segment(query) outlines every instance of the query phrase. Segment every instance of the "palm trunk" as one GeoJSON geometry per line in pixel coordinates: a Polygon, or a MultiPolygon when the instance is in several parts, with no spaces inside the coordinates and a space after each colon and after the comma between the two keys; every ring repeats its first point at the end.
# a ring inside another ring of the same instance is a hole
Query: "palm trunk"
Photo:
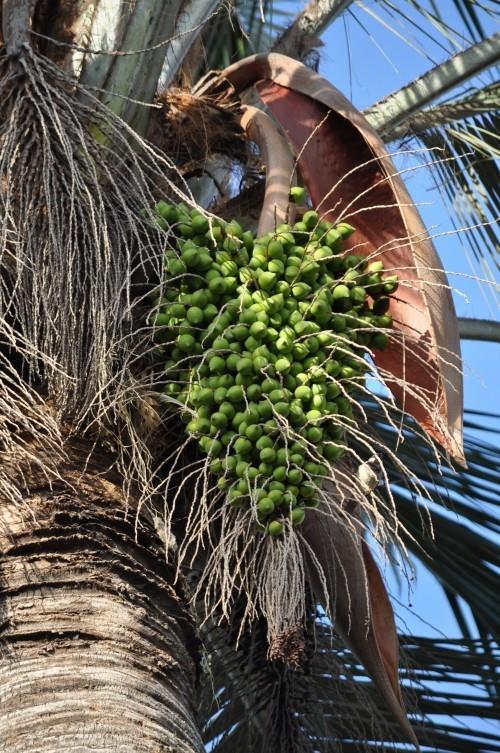
{"type": "Polygon", "coordinates": [[[152,526],[141,523],[135,528],[135,513],[126,515],[119,487],[87,470],[81,476],[74,467],[64,474],[67,485],[33,487],[25,493],[22,507],[0,500],[0,744],[1,753],[161,753],[192,753],[204,750],[194,720],[193,702],[195,675],[193,632],[182,602],[169,583],[172,573],[152,526]]]}

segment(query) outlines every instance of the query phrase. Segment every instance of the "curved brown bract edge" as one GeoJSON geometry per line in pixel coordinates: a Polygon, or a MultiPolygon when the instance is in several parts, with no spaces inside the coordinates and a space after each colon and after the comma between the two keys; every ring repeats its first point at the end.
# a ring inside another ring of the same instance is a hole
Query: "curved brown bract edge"
{"type": "Polygon", "coordinates": [[[289,201],[289,194],[295,172],[293,156],[286,138],[281,134],[274,120],[257,108],[249,106],[242,106],[243,113],[240,119],[240,124],[250,139],[258,145],[266,170],[266,182],[264,199],[258,227],[258,237],[273,231],[277,225],[293,220],[292,214],[295,210],[289,201]]]}
{"type": "Polygon", "coordinates": [[[357,231],[347,244],[374,260],[381,258],[387,270],[394,270],[402,282],[390,305],[396,328],[385,351],[376,353],[375,359],[401,408],[408,413],[459,462],[464,464],[462,428],[463,407],[460,344],[455,310],[444,270],[418,213],[381,140],[360,112],[331,84],[300,63],[285,56],[272,53],[248,58],[224,70],[222,74],[240,93],[253,84],[273,116],[283,128],[297,156],[301,175],[314,205],[323,216],[333,221],[344,219],[352,223],[357,231]]]}
{"type": "Polygon", "coordinates": [[[406,715],[398,679],[399,647],[392,607],[378,568],[353,519],[352,528],[331,515],[310,511],[303,526],[303,536],[316,560],[307,562],[308,577],[315,595],[322,604],[328,596],[328,614],[336,631],[352,650],[372,679],[380,695],[407,738],[419,749],[418,741],[406,715]],[[318,563],[321,569],[318,573],[318,563]]]}

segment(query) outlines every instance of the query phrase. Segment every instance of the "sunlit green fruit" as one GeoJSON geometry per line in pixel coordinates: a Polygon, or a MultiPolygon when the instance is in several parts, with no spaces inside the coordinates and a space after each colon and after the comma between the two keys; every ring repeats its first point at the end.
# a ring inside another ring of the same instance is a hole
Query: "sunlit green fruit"
{"type": "MultiPolygon", "coordinates": [[[[261,339],[264,335],[267,329],[266,325],[261,321],[254,321],[250,326],[250,332],[251,336],[257,339],[261,339]]],[[[256,317],[256,314],[253,315],[256,317]]]]}
{"type": "Polygon", "coordinates": [[[252,451],[253,447],[252,442],[245,437],[239,437],[235,441],[234,445],[234,449],[236,453],[244,455],[248,454],[252,451]]]}
{"type": "Polygon", "coordinates": [[[334,302],[342,299],[348,299],[350,296],[350,291],[347,285],[341,284],[336,284],[332,291],[332,295],[334,302]]]}
{"type": "Polygon", "coordinates": [[[235,413],[235,410],[232,404],[228,401],[223,401],[219,406],[219,412],[224,413],[228,418],[230,420],[234,417],[235,413]]]}
{"type": "Polygon", "coordinates": [[[291,364],[289,359],[283,356],[276,360],[274,366],[277,372],[281,374],[284,374],[289,371],[291,364]]]}
{"type": "Polygon", "coordinates": [[[354,305],[360,305],[364,304],[367,295],[365,289],[360,286],[354,286],[350,291],[350,298],[354,305]]]}
{"type": "Polygon", "coordinates": [[[239,341],[244,341],[248,337],[249,333],[249,327],[246,325],[237,325],[229,329],[227,333],[227,337],[239,341]]]}
{"type": "Polygon", "coordinates": [[[225,431],[220,437],[220,440],[225,447],[231,445],[236,435],[235,431],[230,430],[225,431]]]}
{"type": "Polygon", "coordinates": [[[273,471],[272,475],[275,480],[279,482],[282,482],[286,480],[287,476],[287,471],[286,467],[282,466],[277,466],[273,471]]]}
{"type": "Polygon", "coordinates": [[[307,283],[303,282],[299,282],[292,285],[291,291],[294,298],[301,301],[303,300],[310,294],[312,290],[311,286],[307,283]]]}
{"type": "Polygon", "coordinates": [[[286,268],[284,273],[285,279],[288,283],[292,283],[298,279],[300,275],[300,270],[298,266],[292,265],[288,265],[286,268]]]}
{"type": "Polygon", "coordinates": [[[277,280],[277,277],[275,273],[268,271],[262,271],[258,277],[258,283],[262,290],[271,290],[274,286],[277,280]]]}
{"type": "Polygon", "coordinates": [[[378,327],[386,328],[390,328],[393,324],[393,320],[392,316],[388,314],[384,314],[384,315],[378,317],[376,323],[378,327]]]}
{"type": "Polygon", "coordinates": [[[300,507],[295,507],[291,512],[291,521],[293,526],[298,526],[302,524],[305,518],[305,510],[300,507]]]}
{"type": "Polygon", "coordinates": [[[248,375],[253,372],[253,361],[249,358],[240,358],[237,365],[237,371],[241,374],[248,375]]]}
{"type": "Polygon", "coordinates": [[[241,240],[242,240],[245,247],[248,252],[251,252],[253,248],[254,244],[254,240],[253,235],[250,231],[244,231],[241,236],[241,240]]]}
{"type": "Polygon", "coordinates": [[[274,404],[282,400],[284,396],[283,390],[279,387],[275,389],[274,389],[269,393],[269,397],[270,401],[274,404]]]}
{"type": "Polygon", "coordinates": [[[276,458],[276,451],[271,447],[264,447],[261,451],[260,449],[259,457],[262,462],[270,464],[274,462],[276,458]]]}
{"type": "Polygon", "coordinates": [[[276,351],[281,354],[286,354],[291,352],[293,347],[293,341],[290,339],[282,336],[278,338],[275,344],[276,351]]]}
{"type": "Polygon", "coordinates": [[[306,432],[308,441],[314,444],[317,444],[322,441],[323,437],[323,429],[317,426],[312,426],[307,428],[306,432]]]}
{"type": "Polygon", "coordinates": [[[225,359],[219,356],[212,356],[208,362],[209,371],[216,374],[220,374],[224,372],[226,365],[225,359]]]}
{"type": "Polygon", "coordinates": [[[398,284],[398,279],[397,275],[390,275],[383,278],[383,292],[389,295],[394,293],[398,288],[399,282],[398,284]]]}
{"type": "Polygon", "coordinates": [[[266,436],[262,436],[257,440],[256,445],[255,444],[257,450],[260,451],[266,448],[272,448],[274,444],[273,440],[270,437],[266,436]]]}
{"type": "Polygon", "coordinates": [[[281,260],[277,259],[273,259],[268,262],[268,271],[281,276],[284,272],[285,266],[281,260]]]}
{"type": "Polygon", "coordinates": [[[268,367],[270,361],[264,356],[254,355],[253,362],[253,371],[257,374],[268,367]]]}
{"type": "MultiPolygon", "coordinates": [[[[226,394],[226,399],[232,403],[241,403],[244,399],[244,388],[240,385],[234,385],[229,387],[226,394]]],[[[226,359],[226,364],[229,363],[227,362],[231,356],[226,359]]],[[[237,354],[231,354],[237,357],[238,358],[237,354]]]]}
{"type": "Polygon", "coordinates": [[[293,186],[290,190],[289,194],[290,200],[298,204],[305,203],[306,194],[305,189],[301,186],[293,186]]]}
{"type": "Polygon", "coordinates": [[[211,419],[211,423],[218,429],[223,429],[227,427],[229,423],[229,417],[224,413],[220,412],[216,411],[218,412],[213,413],[211,419]]]}
{"type": "Polygon", "coordinates": [[[209,302],[209,294],[205,289],[201,289],[193,292],[190,296],[190,304],[194,306],[199,306],[197,307],[204,308],[209,302]]]}
{"type": "Polygon", "coordinates": [[[234,471],[235,473],[240,479],[245,477],[246,476],[249,465],[247,461],[241,460],[237,460],[236,465],[235,463],[234,471]]]}
{"type": "Polygon", "coordinates": [[[281,260],[285,258],[284,250],[282,243],[278,240],[271,240],[267,246],[267,254],[270,259],[277,260],[281,260]]]}
{"type": "Polygon", "coordinates": [[[354,378],[358,376],[358,370],[350,366],[342,366],[340,374],[341,379],[350,379],[354,378]]]}
{"type": "Polygon", "coordinates": [[[275,506],[273,501],[268,497],[264,497],[258,502],[257,507],[258,511],[263,515],[268,515],[274,512],[275,506]]]}
{"type": "Polygon", "coordinates": [[[297,468],[291,468],[288,472],[288,482],[294,485],[298,485],[302,482],[303,474],[301,470],[297,468]]]}
{"type": "Polygon", "coordinates": [[[384,269],[384,265],[382,261],[381,260],[377,260],[369,263],[366,268],[366,273],[368,274],[379,273],[383,271],[384,269]]]}
{"type": "Polygon", "coordinates": [[[340,222],[335,225],[335,229],[339,232],[343,239],[347,239],[355,232],[355,228],[351,225],[345,222],[340,222]]]}
{"type": "Polygon", "coordinates": [[[246,438],[250,440],[253,443],[257,442],[255,441],[260,438],[263,432],[262,428],[257,424],[251,424],[246,430],[245,434],[246,438]]]}
{"type": "Polygon", "coordinates": [[[209,468],[210,472],[215,473],[213,474],[219,475],[223,473],[224,471],[224,466],[222,460],[218,459],[214,459],[209,465],[209,468]]]}
{"type": "Polygon", "coordinates": [[[337,252],[341,250],[342,244],[343,239],[341,233],[337,229],[333,228],[327,232],[324,238],[324,242],[332,251],[337,252]]]}
{"type": "Polygon", "coordinates": [[[318,224],[320,219],[319,214],[313,210],[309,210],[304,213],[302,220],[308,230],[312,230],[318,224]]]}
{"type": "Polygon", "coordinates": [[[237,221],[233,219],[226,224],[225,230],[227,235],[234,236],[240,239],[243,237],[243,229],[237,221]]]}
{"type": "Polygon", "coordinates": [[[274,464],[261,462],[258,467],[259,473],[266,477],[268,477],[271,475],[274,468],[274,464]]]}
{"type": "Polygon", "coordinates": [[[193,351],[196,341],[194,337],[190,334],[181,334],[177,339],[177,345],[180,350],[184,353],[189,353],[193,351]]]}
{"type": "Polygon", "coordinates": [[[326,407],[326,401],[327,403],[325,396],[321,395],[313,395],[311,399],[311,403],[312,408],[319,410],[324,410],[326,407]]]}
{"type": "Polygon", "coordinates": [[[294,393],[295,397],[299,399],[303,402],[306,402],[310,400],[312,395],[312,392],[310,387],[304,384],[296,388],[294,393]]]}
{"type": "Polygon", "coordinates": [[[188,322],[194,325],[199,325],[203,322],[204,318],[204,313],[202,309],[194,306],[189,308],[186,314],[186,319],[187,317],[188,322]]]}
{"type": "Polygon", "coordinates": [[[266,529],[267,533],[272,536],[275,537],[282,535],[283,531],[283,525],[279,520],[274,520],[269,522],[266,529]]]}

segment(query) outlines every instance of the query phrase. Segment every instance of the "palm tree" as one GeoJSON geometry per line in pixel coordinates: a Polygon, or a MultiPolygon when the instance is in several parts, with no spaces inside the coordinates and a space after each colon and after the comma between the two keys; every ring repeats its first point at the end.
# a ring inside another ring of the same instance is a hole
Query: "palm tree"
{"type": "MultiPolygon", "coordinates": [[[[298,666],[268,657],[268,625],[257,609],[245,626],[245,602],[234,603],[228,621],[215,607],[207,618],[198,582],[204,583],[207,563],[201,552],[180,562],[187,516],[200,488],[194,483],[181,493],[168,459],[177,453],[185,464],[193,463],[192,449],[179,446],[180,424],[162,422],[149,317],[151,284],[162,276],[163,229],[152,226],[147,211],[163,193],[179,200],[188,196],[228,218],[239,217],[249,228],[257,224],[264,189],[260,161],[246,150],[235,97],[207,72],[269,48],[316,65],[319,33],[346,13],[357,15],[361,4],[343,0],[314,0],[297,17],[270,2],[221,4],[216,0],[55,3],[3,0],[0,58],[0,454],[0,634],[2,638],[0,737],[7,753],[69,750],[200,751],[206,742],[212,751],[309,751],[408,750],[395,716],[379,700],[381,679],[336,636],[311,591],[304,596],[305,627],[298,666]],[[170,525],[174,497],[178,518],[170,525]]],[[[401,536],[386,541],[390,561],[397,561],[397,546],[432,570],[464,634],[457,640],[401,635],[404,663],[400,676],[412,723],[422,747],[447,753],[500,751],[500,737],[483,722],[498,717],[496,670],[499,615],[496,547],[499,449],[469,434],[484,417],[466,413],[464,450],[469,468],[451,468],[442,461],[411,418],[390,423],[374,396],[363,401],[366,431],[389,450],[384,463],[391,484],[386,509],[394,506],[401,536]]],[[[459,50],[411,84],[370,107],[364,114],[390,149],[439,146],[450,159],[431,166],[458,225],[478,226],[465,236],[482,264],[497,238],[492,220],[498,215],[495,126],[498,86],[478,78],[499,62],[500,41],[485,34],[481,19],[493,10],[485,3],[454,0],[468,37],[459,39],[435,3],[377,1],[371,10],[386,24],[388,16],[459,50]]],[[[461,336],[499,338],[497,326],[461,320],[461,336]]]]}

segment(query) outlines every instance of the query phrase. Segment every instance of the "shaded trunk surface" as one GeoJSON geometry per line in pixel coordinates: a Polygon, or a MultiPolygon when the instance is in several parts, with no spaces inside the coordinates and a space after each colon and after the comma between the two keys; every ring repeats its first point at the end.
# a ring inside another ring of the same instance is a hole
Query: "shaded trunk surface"
{"type": "Polygon", "coordinates": [[[180,599],[171,586],[172,573],[152,526],[141,523],[136,529],[134,511],[125,516],[125,507],[117,486],[96,476],[72,474],[77,483],[59,488],[33,490],[25,495],[23,508],[0,500],[0,753],[172,753],[192,753],[204,750],[195,725],[193,704],[195,676],[193,631],[180,599]]]}

